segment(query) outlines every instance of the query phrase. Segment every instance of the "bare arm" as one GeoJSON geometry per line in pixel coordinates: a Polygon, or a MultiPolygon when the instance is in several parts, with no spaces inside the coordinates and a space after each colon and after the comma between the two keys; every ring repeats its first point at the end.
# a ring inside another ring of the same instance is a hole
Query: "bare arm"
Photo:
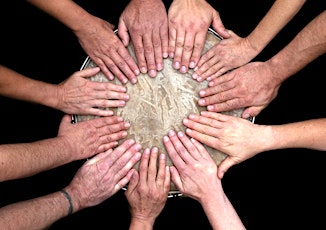
{"type": "Polygon", "coordinates": [[[251,33],[246,38],[253,49],[256,53],[252,58],[256,56],[259,52],[263,50],[266,46],[281,30],[297,13],[302,7],[307,0],[276,0],[265,16],[262,19],[251,33]]]}
{"type": "Polygon", "coordinates": [[[81,122],[76,124],[71,124],[71,116],[65,115],[61,123],[57,137],[51,138],[30,143],[8,144],[0,145],[0,181],[15,179],[30,176],[43,171],[51,169],[75,160],[85,159],[99,153],[107,150],[117,145],[119,140],[126,136],[126,130],[129,127],[129,123],[123,122],[121,117],[116,116],[110,117],[103,117],[81,122]]]}
{"type": "Polygon", "coordinates": [[[276,97],[280,86],[285,80],[296,73],[315,59],[326,52],[326,29],[322,29],[326,27],[326,11],[324,11],[317,16],[300,31],[290,43],[270,59],[265,62],[252,62],[240,67],[209,82],[209,87],[200,91],[199,94],[202,98],[197,102],[202,106],[207,106],[207,110],[217,112],[228,111],[234,109],[249,107],[243,111],[243,117],[256,116],[276,97]]]}
{"type": "Polygon", "coordinates": [[[170,167],[172,179],[181,193],[190,197],[198,201],[202,206],[213,229],[223,229],[227,230],[232,229],[246,229],[231,203],[225,194],[220,180],[217,176],[217,166],[206,150],[200,143],[193,139],[189,139],[185,134],[181,132],[175,133],[174,131],[170,131],[168,136],[164,136],[164,143],[170,157],[174,165],[170,167]],[[206,189],[207,185],[211,189],[206,189]]]}
{"type": "Polygon", "coordinates": [[[297,13],[302,7],[306,0],[277,0],[250,34],[245,38],[240,37],[232,31],[229,31],[230,35],[230,38],[222,40],[221,42],[213,47],[202,56],[194,72],[193,77],[199,81],[207,80],[210,81],[216,78],[230,70],[246,64],[259,54],[266,46],[297,13]]]}
{"type": "Polygon", "coordinates": [[[101,69],[104,74],[111,80],[116,77],[124,84],[130,80],[132,84],[136,83],[137,81],[136,75],[139,75],[139,70],[135,62],[119,38],[113,31],[114,26],[108,22],[89,13],[72,0],[54,0],[50,1],[34,0],[26,0],[29,2],[55,18],[73,31],[85,51],[90,57],[101,69]]]}
{"type": "Polygon", "coordinates": [[[279,125],[262,125],[254,124],[247,120],[219,113],[211,112],[202,112],[200,116],[193,114],[189,115],[188,119],[184,119],[184,123],[187,128],[186,133],[202,143],[226,153],[228,156],[220,165],[218,171],[220,179],[231,166],[242,162],[262,152],[272,150],[288,148],[302,148],[313,149],[322,151],[326,151],[326,118],[315,119],[279,125]]]}
{"type": "Polygon", "coordinates": [[[8,205],[0,209],[0,229],[7,229],[21,230],[28,229],[44,229],[59,219],[83,209],[97,205],[110,197],[128,183],[134,171],[133,166],[140,158],[140,153],[141,145],[137,144],[134,140],[127,140],[114,150],[111,149],[106,152],[100,153],[91,159],[85,162],[83,166],[79,169],[71,182],[65,189],[70,198],[70,202],[63,192],[57,192],[33,199],[8,205]]]}

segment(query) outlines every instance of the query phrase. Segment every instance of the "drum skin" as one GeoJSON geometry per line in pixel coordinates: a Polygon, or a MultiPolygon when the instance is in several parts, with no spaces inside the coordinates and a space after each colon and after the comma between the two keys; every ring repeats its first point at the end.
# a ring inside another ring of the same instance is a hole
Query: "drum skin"
{"type": "MultiPolygon", "coordinates": [[[[191,113],[198,114],[202,111],[206,110],[206,107],[199,106],[197,102],[199,98],[198,93],[201,89],[208,87],[208,81],[198,82],[192,78],[193,69],[190,69],[187,73],[183,74],[173,68],[171,58],[164,59],[164,68],[154,78],[150,77],[146,74],[139,74],[137,83],[133,85],[129,82],[125,85],[130,98],[124,107],[112,108],[105,108],[114,111],[114,114],[122,117],[131,124],[130,128],[127,130],[128,134],[126,138],[120,140],[120,143],[127,139],[132,138],[143,146],[143,149],[157,146],[160,152],[166,154],[167,161],[167,165],[173,165],[165,149],[163,142],[163,137],[168,134],[169,130],[180,131],[185,132],[185,127],[181,121],[191,113]]],[[[205,52],[219,42],[222,39],[212,30],[208,30],[207,37],[203,52],[205,52]]],[[[205,145],[204,145],[212,158],[217,165],[227,156],[224,153],[205,145]]],[[[116,78],[111,81],[106,78],[102,71],[88,79],[92,81],[105,82],[109,82],[122,85],[120,81],[116,78]]],[[[95,118],[95,116],[87,115],[74,115],[75,122],[78,122],[95,118]]],[[[97,66],[88,56],[81,69],[97,66]]],[[[181,195],[173,183],[171,183],[169,196],[177,196],[181,195]]],[[[235,116],[240,117],[244,109],[238,109],[223,113],[235,116]]],[[[131,42],[127,48],[132,56],[136,60],[131,42]]],[[[134,166],[138,171],[138,164],[134,166]]]]}

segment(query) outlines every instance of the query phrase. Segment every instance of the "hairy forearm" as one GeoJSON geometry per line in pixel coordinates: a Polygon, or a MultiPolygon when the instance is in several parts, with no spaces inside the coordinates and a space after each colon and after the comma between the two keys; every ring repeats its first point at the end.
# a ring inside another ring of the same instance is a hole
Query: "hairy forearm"
{"type": "Polygon", "coordinates": [[[3,181],[31,176],[43,171],[51,169],[70,162],[71,160],[70,148],[68,144],[61,138],[58,137],[29,143],[9,144],[0,145],[0,181],[3,181]]]}
{"type": "Polygon", "coordinates": [[[266,46],[298,12],[306,1],[307,0],[276,0],[265,16],[262,19],[255,28],[248,36],[247,38],[250,44],[257,52],[257,54],[265,48],[266,46]]]}
{"type": "Polygon", "coordinates": [[[63,193],[59,192],[56,192],[51,194],[37,198],[8,205],[0,209],[0,229],[14,230],[37,229],[44,229],[49,226],[56,221],[68,215],[69,203],[63,193]]]}
{"type": "Polygon", "coordinates": [[[266,63],[270,65],[274,72],[274,75],[281,79],[283,81],[297,72],[312,61],[318,57],[326,52],[326,30],[323,28],[326,28],[326,11],[324,11],[313,20],[297,34],[293,40],[283,49],[269,60],[266,63]]]}
{"type": "Polygon", "coordinates": [[[58,99],[58,89],[56,85],[40,81],[30,78],[24,76],[4,66],[0,66],[0,95],[11,98],[19,100],[27,101],[33,103],[39,104],[54,108],[57,104],[58,99]]]}
{"type": "Polygon", "coordinates": [[[272,135],[269,144],[270,142],[271,149],[294,148],[302,148],[313,149],[317,150],[326,151],[326,118],[321,118],[319,119],[315,119],[298,122],[275,126],[271,126],[272,135]]]}

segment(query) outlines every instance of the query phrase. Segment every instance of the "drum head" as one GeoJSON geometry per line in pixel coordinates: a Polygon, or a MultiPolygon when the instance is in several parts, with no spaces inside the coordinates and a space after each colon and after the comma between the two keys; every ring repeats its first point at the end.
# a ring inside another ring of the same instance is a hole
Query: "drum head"
{"type": "MultiPolygon", "coordinates": [[[[127,130],[128,134],[126,138],[120,141],[121,143],[126,139],[132,138],[139,143],[145,148],[158,147],[159,151],[167,155],[167,165],[173,165],[167,153],[163,143],[163,136],[167,135],[170,130],[181,131],[185,132],[185,127],[181,121],[191,113],[199,114],[202,111],[206,110],[206,107],[199,106],[197,102],[199,98],[198,93],[201,89],[208,87],[208,81],[198,82],[192,78],[193,69],[190,69],[187,73],[183,74],[176,70],[172,66],[172,59],[166,58],[164,61],[164,69],[158,73],[155,78],[150,77],[146,74],[139,74],[138,81],[134,86],[129,82],[125,85],[130,98],[124,107],[112,108],[106,108],[114,111],[114,114],[123,117],[125,121],[130,122],[131,127],[127,130]]],[[[218,43],[222,39],[212,30],[209,29],[203,53],[218,43]]],[[[204,145],[217,165],[227,156],[224,153],[204,145]]],[[[92,81],[109,82],[122,85],[120,81],[116,78],[112,81],[108,80],[102,72],[100,72],[94,76],[88,79],[92,81]]],[[[81,115],[74,115],[75,122],[78,122],[95,118],[95,116],[81,115]]],[[[171,183],[169,197],[182,195],[177,189],[175,185],[171,183]]],[[[97,66],[88,56],[81,69],[97,66]]],[[[234,116],[240,117],[244,109],[238,109],[224,113],[234,116]]],[[[127,48],[136,61],[132,43],[127,48]]],[[[134,167],[138,170],[138,164],[134,167]]]]}

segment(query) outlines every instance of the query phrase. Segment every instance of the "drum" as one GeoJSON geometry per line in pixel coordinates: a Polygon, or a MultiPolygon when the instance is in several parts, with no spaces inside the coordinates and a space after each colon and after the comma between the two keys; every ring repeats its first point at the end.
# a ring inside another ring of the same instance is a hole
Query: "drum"
{"type": "MultiPolygon", "coordinates": [[[[131,124],[130,128],[127,130],[128,134],[121,142],[129,138],[133,138],[145,148],[158,147],[159,151],[167,155],[167,165],[173,165],[165,149],[163,142],[163,136],[168,134],[169,130],[181,131],[185,132],[185,127],[182,123],[183,118],[187,117],[189,113],[194,113],[198,114],[202,111],[206,109],[206,107],[199,106],[197,102],[199,98],[198,93],[201,89],[208,87],[208,81],[198,82],[192,78],[193,69],[190,69],[187,73],[183,74],[176,70],[172,66],[172,59],[166,58],[164,61],[164,69],[158,73],[155,78],[150,77],[146,74],[139,74],[138,81],[135,85],[128,83],[125,85],[130,98],[124,107],[114,108],[106,108],[113,110],[115,115],[119,115],[131,124]]],[[[203,52],[205,52],[219,42],[222,39],[212,30],[208,30],[207,37],[203,52]]],[[[204,145],[217,165],[227,156],[224,153],[204,145]]],[[[89,78],[90,81],[109,82],[105,75],[101,72],[89,78]]],[[[95,116],[85,115],[73,115],[74,122],[78,122],[95,118],[95,116]]],[[[175,185],[171,182],[169,197],[174,197],[183,195],[177,189],[175,185]]],[[[81,68],[82,69],[97,66],[88,56],[81,68]]],[[[234,116],[241,117],[243,109],[238,109],[225,113],[234,116]]],[[[132,43],[127,48],[136,61],[132,43]]],[[[116,78],[110,82],[117,84],[122,83],[116,78]]],[[[138,171],[138,164],[134,166],[138,171]]]]}

